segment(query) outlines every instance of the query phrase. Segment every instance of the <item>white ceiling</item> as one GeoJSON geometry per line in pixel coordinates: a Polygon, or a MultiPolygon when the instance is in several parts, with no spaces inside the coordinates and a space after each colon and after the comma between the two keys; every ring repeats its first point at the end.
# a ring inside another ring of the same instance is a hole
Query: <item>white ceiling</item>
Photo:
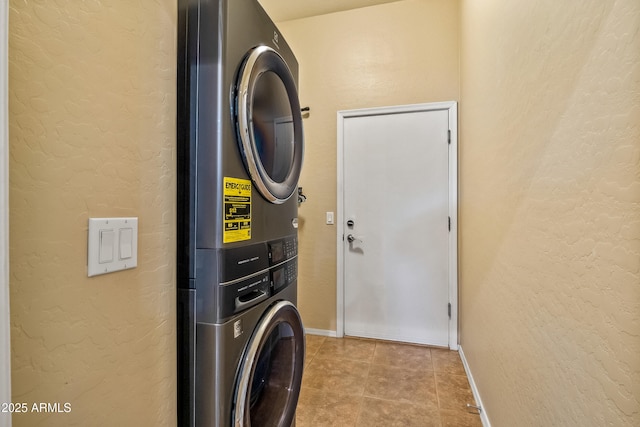
{"type": "Polygon", "coordinates": [[[354,9],[386,3],[396,2],[401,0],[258,0],[259,2],[267,12],[274,22],[278,22],[290,20],[354,9]]]}

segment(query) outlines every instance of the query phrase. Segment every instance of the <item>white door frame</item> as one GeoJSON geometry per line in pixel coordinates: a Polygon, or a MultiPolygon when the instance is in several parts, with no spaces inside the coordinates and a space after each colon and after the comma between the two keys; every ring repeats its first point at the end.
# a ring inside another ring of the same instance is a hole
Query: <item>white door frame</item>
{"type": "MultiPolygon", "coordinates": [[[[10,338],[9,294],[9,204],[8,145],[8,31],[8,4],[7,0],[1,0],[0,5],[0,52],[0,402],[11,402],[10,338]]],[[[11,416],[3,414],[0,418],[0,427],[11,427],[11,416]]]]}
{"type": "Polygon", "coordinates": [[[458,164],[457,155],[458,149],[457,102],[453,101],[444,102],[370,108],[338,111],[337,116],[337,234],[337,302],[336,336],[344,337],[344,244],[343,240],[344,230],[344,120],[348,118],[374,115],[442,110],[448,111],[449,117],[449,129],[451,133],[451,141],[449,147],[449,215],[451,219],[451,230],[449,234],[449,300],[451,304],[451,317],[449,321],[449,349],[458,350],[458,249],[457,240],[458,182],[458,164]]]}

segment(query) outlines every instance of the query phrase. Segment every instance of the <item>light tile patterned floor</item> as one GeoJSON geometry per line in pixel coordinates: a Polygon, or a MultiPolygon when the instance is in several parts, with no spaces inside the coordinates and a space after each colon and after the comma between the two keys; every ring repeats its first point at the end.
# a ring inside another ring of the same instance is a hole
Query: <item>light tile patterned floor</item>
{"type": "Polygon", "coordinates": [[[306,335],[306,361],[301,393],[297,410],[296,427],[483,427],[476,410],[467,410],[466,403],[475,404],[461,360],[457,352],[442,349],[372,340],[349,338],[340,339],[306,335]]]}

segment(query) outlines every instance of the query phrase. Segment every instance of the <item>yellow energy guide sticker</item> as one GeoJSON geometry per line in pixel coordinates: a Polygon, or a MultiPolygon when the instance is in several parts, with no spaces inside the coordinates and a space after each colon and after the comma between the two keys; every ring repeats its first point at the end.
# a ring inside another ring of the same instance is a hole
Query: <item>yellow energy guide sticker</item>
{"type": "Polygon", "coordinates": [[[224,177],[223,185],[224,185],[223,191],[224,197],[223,203],[224,215],[224,220],[223,243],[228,243],[247,240],[251,239],[251,181],[237,178],[224,177]]]}

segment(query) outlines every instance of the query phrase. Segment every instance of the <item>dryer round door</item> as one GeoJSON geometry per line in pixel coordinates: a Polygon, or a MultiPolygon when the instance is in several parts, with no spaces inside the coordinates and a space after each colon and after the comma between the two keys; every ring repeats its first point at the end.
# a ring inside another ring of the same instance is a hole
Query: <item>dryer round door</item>
{"type": "Polygon", "coordinates": [[[290,301],[280,301],[269,308],[254,332],[243,355],[237,382],[234,403],[233,422],[235,427],[290,427],[293,422],[301,386],[304,360],[304,333],[299,313],[290,301]]]}
{"type": "Polygon", "coordinates": [[[296,190],[302,166],[304,144],[303,140],[302,119],[295,80],[282,56],[268,46],[260,46],[251,50],[246,56],[239,73],[236,87],[235,116],[238,141],[245,165],[258,190],[266,200],[276,204],[284,203],[296,190]]]}

